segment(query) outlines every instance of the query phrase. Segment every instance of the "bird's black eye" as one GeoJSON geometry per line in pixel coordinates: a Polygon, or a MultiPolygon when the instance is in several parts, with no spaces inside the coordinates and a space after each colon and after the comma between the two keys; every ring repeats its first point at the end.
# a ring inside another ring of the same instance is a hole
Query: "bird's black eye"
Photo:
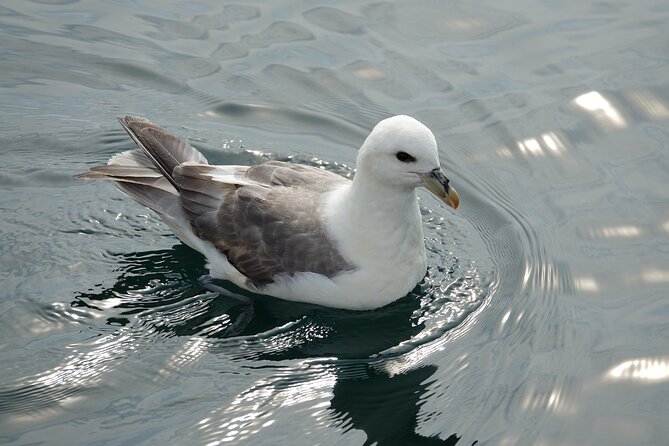
{"type": "Polygon", "coordinates": [[[396,153],[396,157],[399,161],[407,163],[414,162],[416,162],[416,158],[408,153],[403,151],[401,151],[396,153]]]}

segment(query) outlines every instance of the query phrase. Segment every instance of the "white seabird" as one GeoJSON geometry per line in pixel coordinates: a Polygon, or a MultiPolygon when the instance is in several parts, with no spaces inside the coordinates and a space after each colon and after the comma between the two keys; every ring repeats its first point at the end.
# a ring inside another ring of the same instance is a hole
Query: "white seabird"
{"type": "Polygon", "coordinates": [[[172,135],[144,118],[128,116],[118,119],[139,148],[114,155],[105,166],[94,167],[75,178],[113,180],[122,191],[141,204],[155,211],[183,242],[206,256],[211,277],[230,281],[243,289],[288,300],[312,303],[330,307],[365,310],[381,307],[406,295],[425,275],[427,266],[421,219],[415,188],[423,186],[454,209],[459,206],[459,196],[441,169],[435,137],[425,125],[408,116],[395,116],[379,122],[365,140],[358,153],[356,173],[352,181],[330,172],[299,164],[271,161],[254,166],[210,165],[202,154],[185,141],[172,135]]]}

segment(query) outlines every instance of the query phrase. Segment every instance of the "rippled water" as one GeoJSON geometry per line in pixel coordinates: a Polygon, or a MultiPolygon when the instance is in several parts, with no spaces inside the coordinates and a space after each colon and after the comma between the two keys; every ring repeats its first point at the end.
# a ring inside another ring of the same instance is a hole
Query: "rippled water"
{"type": "Polygon", "coordinates": [[[515,0],[511,2],[258,2],[78,0],[8,0],[0,6],[1,277],[0,310],[0,442],[7,444],[253,444],[503,445],[664,444],[669,434],[666,418],[669,413],[669,191],[668,6],[662,2],[567,2],[515,0]],[[115,122],[116,114],[142,114],[189,140],[215,163],[256,163],[266,159],[289,159],[352,176],[357,147],[374,123],[391,114],[408,113],[424,121],[438,136],[444,169],[461,194],[462,206],[454,214],[427,195],[421,195],[430,265],[427,277],[407,298],[372,312],[349,312],[258,297],[253,321],[238,337],[229,330],[242,308],[201,288],[195,280],[205,271],[203,258],[179,242],[154,214],[128,200],[108,184],[72,181],[72,176],[133,145],[115,122]]]}

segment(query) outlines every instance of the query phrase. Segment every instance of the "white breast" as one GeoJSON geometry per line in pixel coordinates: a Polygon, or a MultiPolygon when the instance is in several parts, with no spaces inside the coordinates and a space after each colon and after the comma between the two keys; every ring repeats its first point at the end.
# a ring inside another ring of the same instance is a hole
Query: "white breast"
{"type": "Polygon", "coordinates": [[[361,310],[381,307],[407,294],[424,276],[426,269],[426,260],[421,219],[418,204],[413,193],[405,200],[398,200],[398,206],[383,206],[375,209],[372,201],[365,207],[362,215],[349,207],[348,187],[342,187],[330,195],[324,218],[329,237],[337,243],[337,248],[347,261],[356,267],[353,271],[343,272],[331,278],[312,273],[303,273],[277,278],[275,283],[264,287],[259,291],[289,300],[307,302],[342,308],[361,310]]]}

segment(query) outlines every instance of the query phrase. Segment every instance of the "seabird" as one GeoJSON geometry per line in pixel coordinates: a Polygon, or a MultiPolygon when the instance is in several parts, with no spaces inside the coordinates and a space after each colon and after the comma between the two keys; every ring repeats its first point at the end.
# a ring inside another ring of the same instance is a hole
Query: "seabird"
{"type": "Polygon", "coordinates": [[[365,310],[381,307],[404,296],[423,279],[427,267],[421,217],[415,189],[423,186],[452,208],[458,208],[460,198],[441,169],[435,136],[424,124],[409,116],[395,116],[377,123],[358,151],[356,172],[352,181],[330,172],[309,166],[277,161],[270,161],[251,166],[209,164],[204,156],[188,143],[141,117],[125,116],[118,120],[139,148],[112,156],[107,165],[94,167],[74,178],[112,180],[120,190],[139,203],[155,211],[182,242],[205,255],[211,278],[227,280],[246,290],[285,299],[338,308],[365,310]]]}

